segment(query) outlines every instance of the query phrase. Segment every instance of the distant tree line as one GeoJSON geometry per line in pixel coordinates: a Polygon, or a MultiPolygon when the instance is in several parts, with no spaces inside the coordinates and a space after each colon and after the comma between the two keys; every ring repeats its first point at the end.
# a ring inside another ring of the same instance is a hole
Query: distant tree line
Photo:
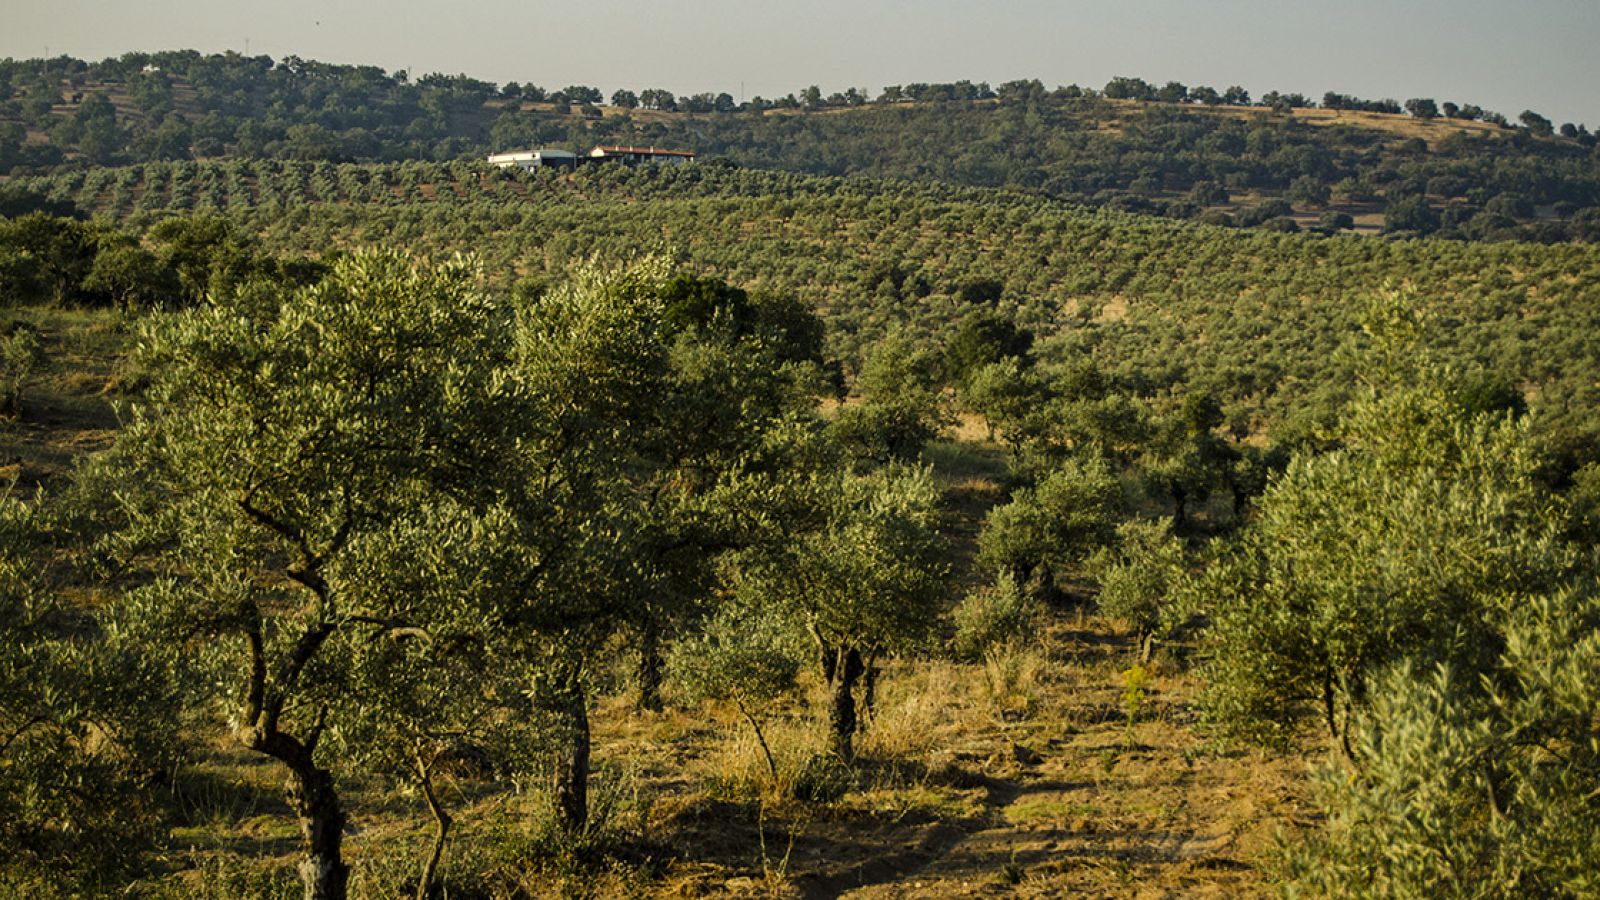
{"type": "Polygon", "coordinates": [[[867,174],[923,178],[1036,192],[1089,205],[1272,230],[1340,230],[1356,224],[1342,204],[1385,211],[1388,232],[1474,239],[1587,240],[1600,228],[1600,153],[1588,128],[1524,111],[1517,127],[1478,107],[1422,98],[1369,101],[1329,91],[1322,107],[1500,124],[1503,130],[1451,131],[1431,143],[1356,125],[1312,126],[1282,114],[1317,104],[1301,94],[1272,91],[1256,99],[1241,87],[1214,88],[1117,76],[1100,90],[1073,85],[1048,89],[1038,80],[891,85],[874,96],[863,87],[825,95],[816,85],[780,98],[737,101],[727,92],[680,95],[661,88],[612,91],[607,114],[601,90],[581,84],[550,90],[523,82],[498,85],[461,75],[390,73],[376,67],[181,51],[128,55],[93,63],[67,58],[0,62],[0,170],[19,175],[110,165],[227,157],[332,163],[464,159],[515,146],[584,146],[601,142],[679,145],[748,166],[827,174],[867,174]],[[1194,107],[1249,106],[1262,111],[1251,118],[1206,115],[1194,107]],[[858,107],[850,116],[803,116],[796,112],[858,107]]]}

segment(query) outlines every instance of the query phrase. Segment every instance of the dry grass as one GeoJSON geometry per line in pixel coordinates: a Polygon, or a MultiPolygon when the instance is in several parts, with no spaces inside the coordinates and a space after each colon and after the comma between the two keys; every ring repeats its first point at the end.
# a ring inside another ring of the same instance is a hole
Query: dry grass
{"type": "MultiPolygon", "coordinates": [[[[446,874],[455,896],[620,896],[947,897],[1012,892],[1025,896],[1237,896],[1268,892],[1263,869],[1277,832],[1306,817],[1304,772],[1320,750],[1282,757],[1221,747],[1197,727],[1194,702],[1199,685],[1193,674],[1158,655],[1136,721],[1127,721],[1123,675],[1137,653],[1133,641],[1096,617],[1056,610],[1038,643],[997,653],[983,663],[901,658],[886,667],[855,764],[846,767],[827,756],[817,687],[765,718],[765,730],[780,770],[774,783],[746,722],[731,708],[715,704],[639,714],[625,693],[601,699],[594,710],[597,805],[608,811],[601,835],[569,853],[548,842],[538,787],[523,794],[495,784],[453,784],[447,798],[460,826],[448,852],[446,874]]],[[[182,775],[188,821],[169,835],[168,871],[142,887],[173,896],[272,896],[294,892],[295,835],[277,792],[281,771],[219,743],[209,757],[182,775]]],[[[353,828],[346,844],[358,897],[401,897],[415,872],[429,828],[417,800],[392,784],[362,781],[345,783],[353,828]]]]}
{"type": "Polygon", "coordinates": [[[108,445],[117,424],[112,405],[116,375],[116,362],[131,340],[129,321],[118,313],[100,310],[19,308],[0,310],[0,320],[23,321],[41,330],[46,355],[44,365],[23,383],[21,416],[14,420],[0,420],[0,487],[16,481],[16,489],[26,494],[64,480],[77,458],[108,445]]]}
{"type": "MultiPolygon", "coordinates": [[[[628,743],[634,759],[660,753],[690,756],[688,772],[654,800],[649,830],[678,853],[660,877],[638,886],[647,895],[934,897],[980,895],[1002,888],[1026,895],[1178,896],[1254,894],[1269,890],[1260,869],[1278,831],[1302,816],[1305,766],[1319,752],[1283,757],[1220,748],[1195,726],[1196,679],[1169,661],[1154,663],[1143,708],[1131,728],[1124,712],[1122,674],[1136,653],[1132,642],[1098,619],[1058,611],[1039,646],[1012,649],[981,664],[905,659],[888,667],[845,794],[831,801],[796,802],[786,791],[823,749],[822,734],[804,706],[788,709],[768,728],[784,787],[773,791],[752,736],[726,709],[699,710],[713,724],[671,746],[628,743]]],[[[631,717],[599,722],[601,753],[615,752],[606,736],[614,726],[631,731],[631,717]]],[[[667,721],[694,713],[665,713],[667,721]]]]}

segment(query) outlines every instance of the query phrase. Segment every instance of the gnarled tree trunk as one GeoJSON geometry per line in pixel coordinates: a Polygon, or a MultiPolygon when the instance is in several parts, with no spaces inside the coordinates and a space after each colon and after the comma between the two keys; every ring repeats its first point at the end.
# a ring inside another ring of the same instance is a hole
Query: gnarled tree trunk
{"type": "MultiPolygon", "coordinates": [[[[345,900],[350,869],[342,860],[342,837],[346,820],[331,772],[315,764],[315,750],[324,726],[321,714],[303,738],[280,730],[281,714],[286,701],[282,694],[268,694],[267,667],[259,619],[245,631],[252,665],[247,683],[246,713],[235,734],[247,748],[283,763],[289,772],[285,798],[299,825],[305,856],[298,867],[306,900],[345,900]]],[[[292,685],[301,670],[311,660],[333,630],[332,624],[322,623],[305,632],[295,646],[287,671],[279,683],[292,685]]]]}
{"type": "Polygon", "coordinates": [[[876,652],[867,654],[864,660],[864,672],[862,678],[862,689],[863,693],[861,705],[862,716],[869,725],[874,719],[877,695],[877,687],[880,670],[876,652]]]}
{"type": "Polygon", "coordinates": [[[278,757],[290,768],[290,775],[287,785],[287,801],[298,819],[306,855],[297,868],[303,884],[305,900],[342,900],[346,897],[349,869],[342,859],[342,838],[346,817],[340,805],[331,773],[312,763],[310,751],[278,757]]]}

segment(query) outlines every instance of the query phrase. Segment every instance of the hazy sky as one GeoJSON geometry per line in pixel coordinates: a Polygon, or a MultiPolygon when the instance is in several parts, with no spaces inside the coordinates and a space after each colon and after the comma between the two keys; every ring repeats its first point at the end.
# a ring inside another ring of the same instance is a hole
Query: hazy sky
{"type": "Polygon", "coordinates": [[[1328,89],[1370,98],[1423,96],[1474,103],[1512,116],[1530,107],[1556,120],[1600,125],[1600,0],[1142,0],[975,2],[971,0],[819,0],[782,4],[734,0],[636,2],[632,0],[480,0],[476,3],[237,0],[1,0],[0,54],[19,58],[62,53],[94,60],[136,49],[246,50],[252,53],[378,65],[391,70],[460,72],[498,82],[514,80],[553,88],[576,83],[612,89],[662,87],[681,94],[711,90],[773,97],[816,83],[826,91],[919,81],[1040,79],[1048,86],[1073,83],[1099,87],[1116,74],[1217,86],[1239,83],[1258,95],[1273,88],[1319,96],[1328,89]]]}

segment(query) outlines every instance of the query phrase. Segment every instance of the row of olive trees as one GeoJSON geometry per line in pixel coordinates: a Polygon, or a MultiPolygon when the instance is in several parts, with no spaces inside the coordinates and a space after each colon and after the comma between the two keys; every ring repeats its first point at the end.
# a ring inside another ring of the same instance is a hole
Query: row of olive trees
{"type": "Polygon", "coordinates": [[[302,260],[266,256],[220,217],[169,218],[153,225],[143,237],[96,222],[87,222],[38,211],[0,220],[0,307],[41,303],[136,310],[199,304],[210,292],[224,293],[249,280],[267,278],[290,284],[306,284],[322,275],[322,265],[302,260]]]}
{"type": "MultiPolygon", "coordinates": [[[[197,687],[182,706],[199,717],[218,713],[238,744],[283,766],[305,853],[299,869],[307,897],[343,897],[350,877],[342,846],[349,811],[339,783],[348,773],[382,773],[412,781],[436,825],[418,896],[431,890],[453,819],[434,783],[440,767],[465,753],[485,753],[505,780],[542,764],[552,776],[550,800],[568,833],[587,828],[591,695],[620,635],[636,636],[641,703],[657,705],[664,643],[693,648],[703,620],[752,609],[793,637],[808,635],[832,689],[828,715],[837,751],[848,758],[877,658],[929,635],[941,606],[943,565],[936,528],[937,494],[925,470],[877,462],[816,415],[818,396],[831,388],[820,365],[821,323],[792,301],[758,297],[648,261],[613,271],[588,268],[541,295],[492,295],[469,260],[428,267],[395,252],[364,252],[334,261],[328,276],[305,288],[252,280],[195,308],[145,320],[134,363],[150,380],[113,448],[81,472],[68,526],[99,539],[118,599],[101,620],[125,622],[142,659],[197,687]]],[[[183,748],[174,731],[144,723],[124,746],[148,770],[183,748]]],[[[35,752],[48,734],[6,697],[0,713],[22,717],[1,757],[35,752]]],[[[708,692],[724,697],[750,686],[732,671],[708,692]]]]}

